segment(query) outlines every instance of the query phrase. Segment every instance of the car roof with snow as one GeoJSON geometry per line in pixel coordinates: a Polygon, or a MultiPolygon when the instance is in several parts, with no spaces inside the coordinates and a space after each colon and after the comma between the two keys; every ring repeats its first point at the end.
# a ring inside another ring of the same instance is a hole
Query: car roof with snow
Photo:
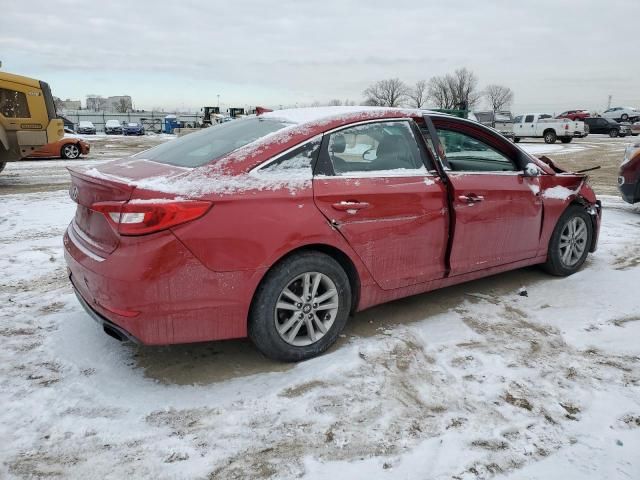
{"type": "Polygon", "coordinates": [[[368,106],[331,106],[327,107],[313,107],[286,109],[263,113],[262,117],[278,119],[291,123],[300,125],[305,124],[320,123],[324,125],[335,122],[341,122],[348,123],[352,121],[390,117],[419,117],[427,113],[438,113],[427,110],[388,107],[368,106]]]}

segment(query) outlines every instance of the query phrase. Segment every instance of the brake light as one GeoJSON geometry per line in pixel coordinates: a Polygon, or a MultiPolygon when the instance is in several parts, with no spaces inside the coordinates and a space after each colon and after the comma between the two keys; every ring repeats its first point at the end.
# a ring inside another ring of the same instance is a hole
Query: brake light
{"type": "Polygon", "coordinates": [[[568,130],[569,128],[568,122],[566,125],[565,123],[565,130],[568,130]]]}
{"type": "Polygon", "coordinates": [[[158,232],[186,222],[194,220],[204,215],[212,206],[212,202],[202,201],[178,200],[161,200],[143,200],[127,202],[99,202],[92,205],[91,210],[102,213],[114,229],[121,235],[141,235],[158,232]]]}

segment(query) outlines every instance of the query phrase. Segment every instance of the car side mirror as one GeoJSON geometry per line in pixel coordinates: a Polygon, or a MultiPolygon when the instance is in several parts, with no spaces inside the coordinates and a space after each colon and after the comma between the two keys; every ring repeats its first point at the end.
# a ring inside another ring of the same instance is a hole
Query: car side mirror
{"type": "Polygon", "coordinates": [[[536,177],[540,175],[540,170],[534,163],[530,162],[528,163],[527,163],[524,169],[524,176],[527,177],[536,177]]]}

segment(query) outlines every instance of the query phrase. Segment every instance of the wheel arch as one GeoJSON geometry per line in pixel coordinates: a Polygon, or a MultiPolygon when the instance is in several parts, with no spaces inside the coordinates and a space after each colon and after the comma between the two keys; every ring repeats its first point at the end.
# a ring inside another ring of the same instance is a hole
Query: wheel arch
{"type": "MultiPolygon", "coordinates": [[[[349,280],[351,291],[352,301],[350,313],[356,313],[359,302],[361,293],[361,279],[355,264],[348,254],[336,247],[328,244],[316,243],[299,246],[278,257],[264,272],[258,283],[252,296],[251,305],[249,311],[251,311],[256,297],[256,293],[264,281],[267,275],[274,267],[287,258],[300,253],[307,252],[318,252],[326,254],[335,260],[344,270],[349,280]]],[[[248,316],[247,321],[250,321],[248,316]]]]}

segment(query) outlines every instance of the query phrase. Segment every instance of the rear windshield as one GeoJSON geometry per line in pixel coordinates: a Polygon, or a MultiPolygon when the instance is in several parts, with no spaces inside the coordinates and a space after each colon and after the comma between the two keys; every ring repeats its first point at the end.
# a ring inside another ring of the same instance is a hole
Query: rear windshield
{"type": "Polygon", "coordinates": [[[188,134],[184,136],[139,153],[133,156],[135,158],[148,159],[156,162],[186,167],[196,167],[204,165],[235,150],[251,143],[270,133],[277,131],[291,125],[281,120],[256,117],[252,117],[225,123],[207,128],[195,133],[188,134]]]}

